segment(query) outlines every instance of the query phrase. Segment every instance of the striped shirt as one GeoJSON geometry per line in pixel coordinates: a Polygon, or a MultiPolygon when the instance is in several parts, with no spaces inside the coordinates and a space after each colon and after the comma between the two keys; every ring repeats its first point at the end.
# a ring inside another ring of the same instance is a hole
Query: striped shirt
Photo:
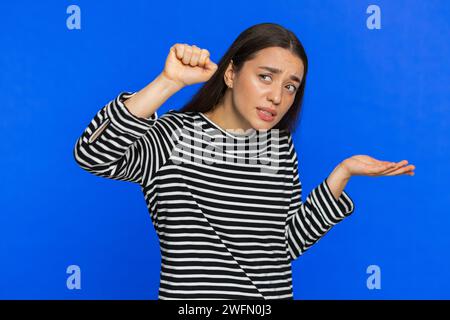
{"type": "Polygon", "coordinates": [[[291,263],[313,245],[335,225],[353,212],[355,204],[344,190],[338,200],[334,198],[325,179],[302,201],[302,187],[298,173],[298,161],[292,138],[288,131],[275,129],[231,132],[222,128],[198,111],[183,112],[171,109],[160,117],[156,112],[148,118],[137,117],[128,110],[123,102],[136,92],[122,92],[99,110],[77,141],[74,148],[74,158],[80,167],[97,176],[138,183],[141,187],[160,244],[161,264],[158,299],[293,299],[291,263]]]}

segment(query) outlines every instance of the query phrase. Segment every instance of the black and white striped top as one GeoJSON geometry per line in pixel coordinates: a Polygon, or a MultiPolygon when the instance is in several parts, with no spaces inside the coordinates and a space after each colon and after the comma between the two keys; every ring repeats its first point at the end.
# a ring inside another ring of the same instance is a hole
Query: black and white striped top
{"type": "Polygon", "coordinates": [[[290,133],[284,130],[252,130],[245,132],[230,132],[221,128],[200,112],[182,112],[172,109],[159,117],[156,112],[147,119],[134,116],[123,103],[134,92],[121,92],[116,98],[100,109],[77,141],[74,150],[74,157],[80,167],[98,176],[140,184],[151,218],[159,239],[162,260],[158,299],[293,299],[291,263],[315,243],[335,225],[353,212],[354,204],[346,192],[336,201],[324,179],[302,202],[302,189],[298,174],[298,160],[290,133]]]}

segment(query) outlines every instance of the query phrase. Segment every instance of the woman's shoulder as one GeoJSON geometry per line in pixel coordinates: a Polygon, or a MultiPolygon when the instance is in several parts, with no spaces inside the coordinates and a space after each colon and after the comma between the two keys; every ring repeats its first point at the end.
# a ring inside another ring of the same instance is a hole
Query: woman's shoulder
{"type": "Polygon", "coordinates": [[[188,113],[172,108],[170,108],[170,109],[163,113],[158,117],[159,120],[163,122],[173,122],[179,125],[179,126],[183,126],[188,119],[193,116],[192,115],[188,113]]]}
{"type": "Polygon", "coordinates": [[[184,127],[193,127],[197,126],[199,125],[197,124],[202,122],[202,118],[199,111],[185,111],[172,108],[171,108],[160,118],[166,118],[164,119],[176,121],[181,125],[184,127]]]}
{"type": "Polygon", "coordinates": [[[199,116],[197,111],[184,111],[172,108],[169,109],[169,110],[165,112],[163,116],[171,118],[177,118],[187,120],[193,119],[199,116]]]}
{"type": "Polygon", "coordinates": [[[166,128],[166,132],[168,130],[172,131],[174,130],[190,134],[191,131],[198,130],[198,126],[201,125],[201,118],[197,111],[184,111],[173,108],[170,108],[163,114],[159,117],[158,121],[160,126],[166,128]]]}

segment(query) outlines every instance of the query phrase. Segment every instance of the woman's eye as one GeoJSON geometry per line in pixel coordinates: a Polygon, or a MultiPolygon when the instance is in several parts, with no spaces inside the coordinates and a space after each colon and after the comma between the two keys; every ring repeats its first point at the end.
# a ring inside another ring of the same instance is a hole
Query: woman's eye
{"type": "MultiPolygon", "coordinates": [[[[260,74],[259,77],[262,78],[267,77],[271,78],[271,76],[266,74],[260,74]]],[[[295,92],[297,91],[297,87],[293,85],[289,85],[293,87],[293,91],[292,89],[291,92],[295,92]]]]}
{"type": "Polygon", "coordinates": [[[293,86],[295,85],[289,85],[293,87],[293,91],[292,89],[291,92],[296,92],[297,91],[297,87],[293,86]]]}

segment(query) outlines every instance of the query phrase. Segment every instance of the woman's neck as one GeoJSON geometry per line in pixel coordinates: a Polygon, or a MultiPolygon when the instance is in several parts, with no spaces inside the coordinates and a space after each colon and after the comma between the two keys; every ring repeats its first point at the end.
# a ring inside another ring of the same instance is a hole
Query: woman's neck
{"type": "Polygon", "coordinates": [[[229,98],[225,96],[222,102],[218,104],[213,108],[209,111],[203,114],[209,118],[212,121],[218,125],[224,130],[232,132],[237,130],[241,130],[246,131],[252,128],[252,127],[236,110],[233,106],[229,98]]]}

